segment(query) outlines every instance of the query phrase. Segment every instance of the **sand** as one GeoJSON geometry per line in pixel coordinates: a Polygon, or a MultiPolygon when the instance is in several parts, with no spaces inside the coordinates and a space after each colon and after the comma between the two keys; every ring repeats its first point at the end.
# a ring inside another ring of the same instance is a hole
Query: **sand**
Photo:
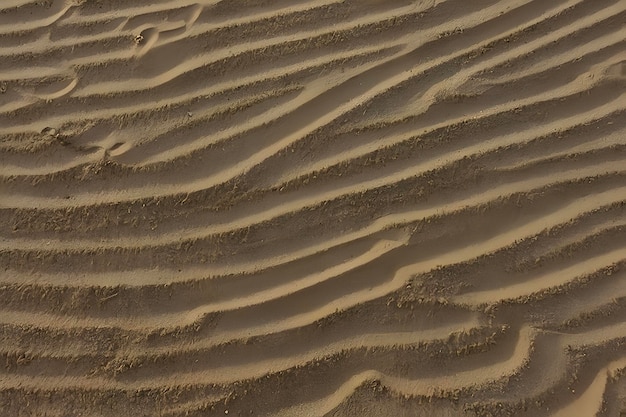
{"type": "Polygon", "coordinates": [[[626,409],[626,0],[203,0],[1,0],[0,19],[0,416],[497,416],[621,416],[626,409]]]}

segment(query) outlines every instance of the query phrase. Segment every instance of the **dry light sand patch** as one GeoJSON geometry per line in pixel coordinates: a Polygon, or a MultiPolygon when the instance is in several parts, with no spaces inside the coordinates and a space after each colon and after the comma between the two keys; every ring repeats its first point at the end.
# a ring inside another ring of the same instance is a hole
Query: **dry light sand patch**
{"type": "Polygon", "coordinates": [[[626,409],[626,0],[1,0],[0,13],[0,416],[213,416],[622,416],[626,409]]]}

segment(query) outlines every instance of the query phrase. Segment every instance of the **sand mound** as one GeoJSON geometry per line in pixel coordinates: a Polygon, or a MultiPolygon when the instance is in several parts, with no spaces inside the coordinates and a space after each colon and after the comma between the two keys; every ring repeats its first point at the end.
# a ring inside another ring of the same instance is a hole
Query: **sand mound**
{"type": "Polygon", "coordinates": [[[208,415],[345,416],[594,416],[616,416],[626,412],[626,182],[626,0],[606,0],[403,0],[204,0],[3,0],[0,4],[0,346],[0,416],[204,416],[208,415]]]}

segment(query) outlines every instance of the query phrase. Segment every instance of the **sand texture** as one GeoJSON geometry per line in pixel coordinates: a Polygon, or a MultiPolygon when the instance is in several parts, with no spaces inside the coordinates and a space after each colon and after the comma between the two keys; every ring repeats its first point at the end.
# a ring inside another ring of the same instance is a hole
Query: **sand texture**
{"type": "Polygon", "coordinates": [[[0,0],[0,417],[355,416],[473,416],[626,416],[626,0],[0,0]]]}

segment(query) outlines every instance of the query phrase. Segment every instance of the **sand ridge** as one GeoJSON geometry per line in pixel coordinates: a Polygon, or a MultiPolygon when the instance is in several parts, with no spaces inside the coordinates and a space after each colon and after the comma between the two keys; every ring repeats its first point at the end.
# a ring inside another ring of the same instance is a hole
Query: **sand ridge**
{"type": "Polygon", "coordinates": [[[3,0],[0,11],[0,364],[0,416],[170,416],[242,415],[279,416],[619,416],[626,413],[626,77],[626,0],[591,0],[220,0],[3,0]]]}

